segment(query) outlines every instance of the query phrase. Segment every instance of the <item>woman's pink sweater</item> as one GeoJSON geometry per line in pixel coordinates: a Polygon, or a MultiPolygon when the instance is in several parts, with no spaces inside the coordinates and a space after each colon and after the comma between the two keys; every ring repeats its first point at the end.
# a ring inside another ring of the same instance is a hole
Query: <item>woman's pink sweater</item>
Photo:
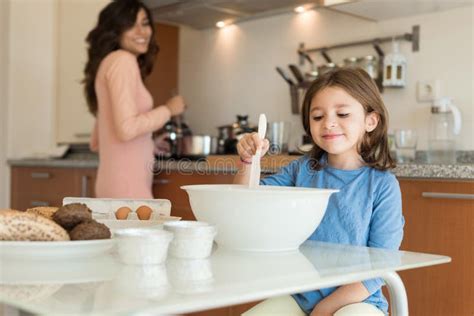
{"type": "Polygon", "coordinates": [[[91,141],[91,149],[98,148],[100,162],[97,173],[96,188],[96,196],[102,198],[153,198],[152,192],[153,166],[154,159],[153,150],[152,132],[162,127],[170,118],[170,112],[167,107],[162,106],[152,109],[153,105],[152,97],[143,84],[136,56],[124,50],[117,50],[106,56],[101,63],[96,77],[95,86],[98,104],[97,118],[91,141]]]}

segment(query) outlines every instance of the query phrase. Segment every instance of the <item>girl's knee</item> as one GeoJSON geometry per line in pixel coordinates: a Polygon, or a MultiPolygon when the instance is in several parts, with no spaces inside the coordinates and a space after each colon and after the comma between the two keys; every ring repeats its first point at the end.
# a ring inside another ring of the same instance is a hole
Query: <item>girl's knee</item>
{"type": "Polygon", "coordinates": [[[356,303],[354,304],[350,304],[345,306],[340,309],[335,313],[334,312],[334,316],[384,316],[385,314],[380,310],[374,306],[370,304],[366,303],[356,303]]]}
{"type": "Polygon", "coordinates": [[[242,314],[242,316],[268,316],[272,315],[297,316],[305,316],[305,313],[301,309],[294,299],[289,295],[287,295],[268,299],[258,304],[242,314]]]}

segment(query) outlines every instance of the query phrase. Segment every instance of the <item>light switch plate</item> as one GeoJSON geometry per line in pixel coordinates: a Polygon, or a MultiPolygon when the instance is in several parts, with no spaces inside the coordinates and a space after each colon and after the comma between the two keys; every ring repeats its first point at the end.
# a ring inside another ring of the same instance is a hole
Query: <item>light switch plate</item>
{"type": "Polygon", "coordinates": [[[432,80],[418,81],[417,86],[417,101],[420,102],[430,102],[440,97],[441,84],[440,80],[434,79],[436,80],[432,80]]]}

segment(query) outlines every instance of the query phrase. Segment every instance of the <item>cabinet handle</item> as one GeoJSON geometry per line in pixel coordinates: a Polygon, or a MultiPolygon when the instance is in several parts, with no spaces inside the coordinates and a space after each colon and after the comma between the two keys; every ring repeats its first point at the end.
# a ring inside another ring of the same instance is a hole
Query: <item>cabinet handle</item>
{"type": "Polygon", "coordinates": [[[47,172],[32,172],[31,175],[32,178],[35,179],[47,179],[51,178],[51,174],[47,172]]]}
{"type": "Polygon", "coordinates": [[[87,197],[88,193],[88,177],[87,175],[83,175],[81,178],[81,197],[87,197]]]}
{"type": "Polygon", "coordinates": [[[32,207],[45,207],[50,206],[49,202],[41,201],[31,201],[30,204],[32,207]]]}
{"type": "Polygon", "coordinates": [[[473,200],[474,198],[474,194],[468,194],[452,193],[448,193],[430,192],[422,192],[421,196],[426,198],[445,199],[452,199],[469,200],[473,200]]]}
{"type": "Polygon", "coordinates": [[[167,179],[154,179],[153,182],[153,184],[167,184],[171,183],[171,180],[167,179]]]}
{"type": "Polygon", "coordinates": [[[79,138],[89,138],[91,135],[91,133],[76,133],[75,132],[74,137],[79,138]]]}

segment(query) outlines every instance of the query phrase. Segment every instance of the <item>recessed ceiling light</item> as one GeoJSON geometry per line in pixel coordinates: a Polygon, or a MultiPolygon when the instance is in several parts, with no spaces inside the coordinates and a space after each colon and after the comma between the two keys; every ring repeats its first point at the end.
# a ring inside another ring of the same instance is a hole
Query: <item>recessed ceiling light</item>
{"type": "Polygon", "coordinates": [[[294,7],[294,11],[297,13],[302,13],[306,11],[306,8],[303,6],[299,6],[295,8],[294,7]]]}
{"type": "Polygon", "coordinates": [[[216,27],[221,28],[222,28],[226,26],[226,23],[223,21],[219,21],[216,23],[216,27]]]}

